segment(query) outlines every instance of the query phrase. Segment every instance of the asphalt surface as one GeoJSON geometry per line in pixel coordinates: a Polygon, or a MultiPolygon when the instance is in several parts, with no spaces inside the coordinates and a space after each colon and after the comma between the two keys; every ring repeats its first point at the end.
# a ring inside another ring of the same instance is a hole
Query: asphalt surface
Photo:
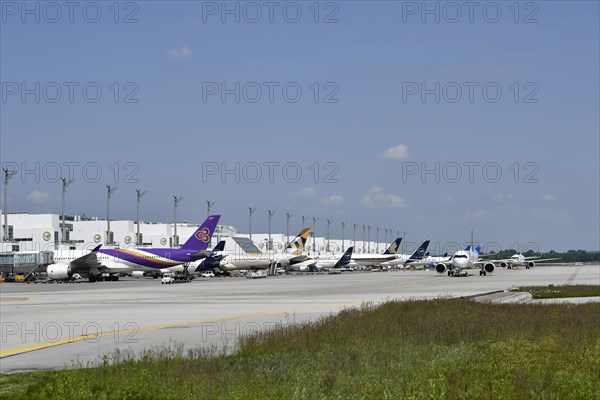
{"type": "Polygon", "coordinates": [[[160,280],[141,278],[122,279],[116,282],[44,284],[0,283],[0,373],[90,366],[103,361],[103,356],[113,357],[118,352],[135,355],[148,348],[158,349],[179,347],[231,351],[241,336],[282,324],[291,324],[316,319],[348,307],[356,307],[365,302],[379,302],[395,299],[471,296],[505,290],[514,286],[560,284],[600,284],[600,266],[536,267],[529,270],[498,270],[493,274],[482,277],[475,271],[473,276],[454,278],[428,271],[355,272],[334,275],[299,275],[272,277],[265,279],[223,278],[201,278],[189,283],[162,285],[160,280]]]}

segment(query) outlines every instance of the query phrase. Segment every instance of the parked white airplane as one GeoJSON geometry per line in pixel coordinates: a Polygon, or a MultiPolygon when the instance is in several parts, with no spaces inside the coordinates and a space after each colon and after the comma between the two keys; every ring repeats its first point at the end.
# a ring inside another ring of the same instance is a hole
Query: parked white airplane
{"type": "Polygon", "coordinates": [[[430,242],[431,241],[427,240],[422,243],[412,255],[406,254],[396,254],[396,258],[392,260],[386,261],[380,264],[383,266],[397,266],[395,267],[403,266],[407,266],[412,264],[413,262],[423,260],[423,258],[426,253],[427,248],[430,242]]]}
{"type": "Polygon", "coordinates": [[[315,259],[307,260],[303,262],[290,266],[289,270],[304,272],[319,272],[324,270],[355,266],[357,264],[352,259],[353,247],[349,247],[345,253],[339,258],[315,259]]]}
{"type": "Polygon", "coordinates": [[[387,261],[395,260],[397,257],[397,252],[399,248],[402,238],[398,238],[381,254],[358,254],[354,253],[352,256],[352,260],[358,265],[368,266],[379,265],[387,261]]]}
{"type": "Polygon", "coordinates": [[[542,256],[536,256],[526,257],[521,254],[515,254],[508,259],[496,260],[490,260],[490,262],[498,262],[501,267],[511,269],[515,267],[519,267],[523,266],[527,269],[531,268],[535,266],[537,262],[542,262],[556,260],[560,260],[560,258],[549,258],[545,259],[539,258],[542,256]]]}
{"type": "Polygon", "coordinates": [[[311,230],[310,228],[305,228],[291,241],[289,246],[283,254],[276,254],[273,256],[263,253],[255,255],[246,254],[242,256],[238,256],[219,252],[214,255],[203,260],[195,267],[195,272],[200,272],[206,270],[214,270],[218,272],[225,272],[237,270],[254,270],[267,269],[274,263],[281,267],[286,268],[292,263],[305,261],[306,257],[302,253],[311,230]]]}

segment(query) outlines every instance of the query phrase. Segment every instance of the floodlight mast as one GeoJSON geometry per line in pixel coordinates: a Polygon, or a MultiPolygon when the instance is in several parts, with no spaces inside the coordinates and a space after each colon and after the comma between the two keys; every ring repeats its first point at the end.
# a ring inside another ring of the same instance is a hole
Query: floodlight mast
{"type": "Polygon", "coordinates": [[[176,212],[178,205],[181,201],[183,198],[183,196],[180,196],[175,194],[173,195],[174,203],[174,212],[173,216],[174,222],[174,230],[173,247],[177,247],[178,246],[177,225],[176,212]]]}
{"type": "Polygon", "coordinates": [[[111,238],[110,223],[110,200],[112,196],[113,193],[117,190],[117,186],[116,186],[108,184],[106,185],[107,191],[107,231],[106,244],[109,245],[113,243],[112,236],[111,238]]]}
{"type": "Polygon", "coordinates": [[[252,239],[252,216],[256,209],[251,206],[248,207],[249,211],[249,237],[251,241],[252,239]]]}
{"type": "Polygon", "coordinates": [[[74,182],[74,180],[72,179],[68,179],[64,177],[61,178],[62,186],[62,194],[61,211],[62,225],[61,224],[62,231],[61,243],[66,243],[66,235],[65,212],[65,197],[68,186],[74,182]]]}
{"type": "Polygon", "coordinates": [[[137,225],[136,232],[136,243],[137,247],[142,245],[140,238],[140,216],[139,211],[141,200],[144,195],[146,192],[145,190],[137,189],[136,190],[136,227],[137,225]]]}
{"type": "Polygon", "coordinates": [[[9,180],[18,172],[15,170],[11,170],[7,167],[3,167],[3,174],[4,192],[3,201],[4,223],[4,230],[3,235],[4,241],[8,241],[9,239],[8,225],[7,216],[7,191],[9,180]]]}

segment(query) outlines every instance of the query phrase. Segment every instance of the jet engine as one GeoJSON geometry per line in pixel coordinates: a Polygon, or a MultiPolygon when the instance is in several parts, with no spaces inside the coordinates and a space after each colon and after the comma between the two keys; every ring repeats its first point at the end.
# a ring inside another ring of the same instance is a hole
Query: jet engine
{"type": "Polygon", "coordinates": [[[484,265],[483,270],[487,273],[493,273],[495,269],[495,265],[493,263],[489,262],[484,265]]]}
{"type": "Polygon", "coordinates": [[[52,264],[47,266],[47,274],[50,279],[57,280],[65,280],[69,279],[73,277],[74,273],[69,265],[63,264],[52,264]]]}
{"type": "Polygon", "coordinates": [[[447,269],[448,270],[447,266],[443,263],[438,263],[437,265],[436,263],[435,269],[437,273],[442,274],[446,273],[447,269]]]}
{"type": "Polygon", "coordinates": [[[508,265],[508,263],[503,261],[503,262],[500,263],[500,265],[502,268],[506,268],[508,265]]]}
{"type": "Polygon", "coordinates": [[[527,264],[529,268],[531,268],[535,266],[535,262],[533,261],[529,261],[527,264]]]}

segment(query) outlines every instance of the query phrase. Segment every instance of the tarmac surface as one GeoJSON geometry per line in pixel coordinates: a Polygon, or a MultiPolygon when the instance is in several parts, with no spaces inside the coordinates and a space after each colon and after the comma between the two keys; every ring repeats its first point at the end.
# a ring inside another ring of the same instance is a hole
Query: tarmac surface
{"type": "Polygon", "coordinates": [[[509,289],[514,286],[581,284],[600,284],[600,265],[587,266],[537,266],[532,269],[507,270],[498,268],[494,274],[480,277],[476,270],[472,276],[452,278],[429,271],[353,272],[336,275],[320,274],[290,275],[260,279],[230,278],[201,278],[188,283],[162,285],[160,281],[149,278],[128,278],[114,282],[50,283],[46,284],[0,283],[0,373],[92,366],[102,362],[104,356],[114,356],[116,351],[134,355],[148,348],[158,349],[177,346],[231,351],[241,336],[280,325],[299,323],[335,313],[344,308],[360,306],[363,302],[379,302],[395,299],[422,299],[443,297],[475,296],[509,289]]]}

